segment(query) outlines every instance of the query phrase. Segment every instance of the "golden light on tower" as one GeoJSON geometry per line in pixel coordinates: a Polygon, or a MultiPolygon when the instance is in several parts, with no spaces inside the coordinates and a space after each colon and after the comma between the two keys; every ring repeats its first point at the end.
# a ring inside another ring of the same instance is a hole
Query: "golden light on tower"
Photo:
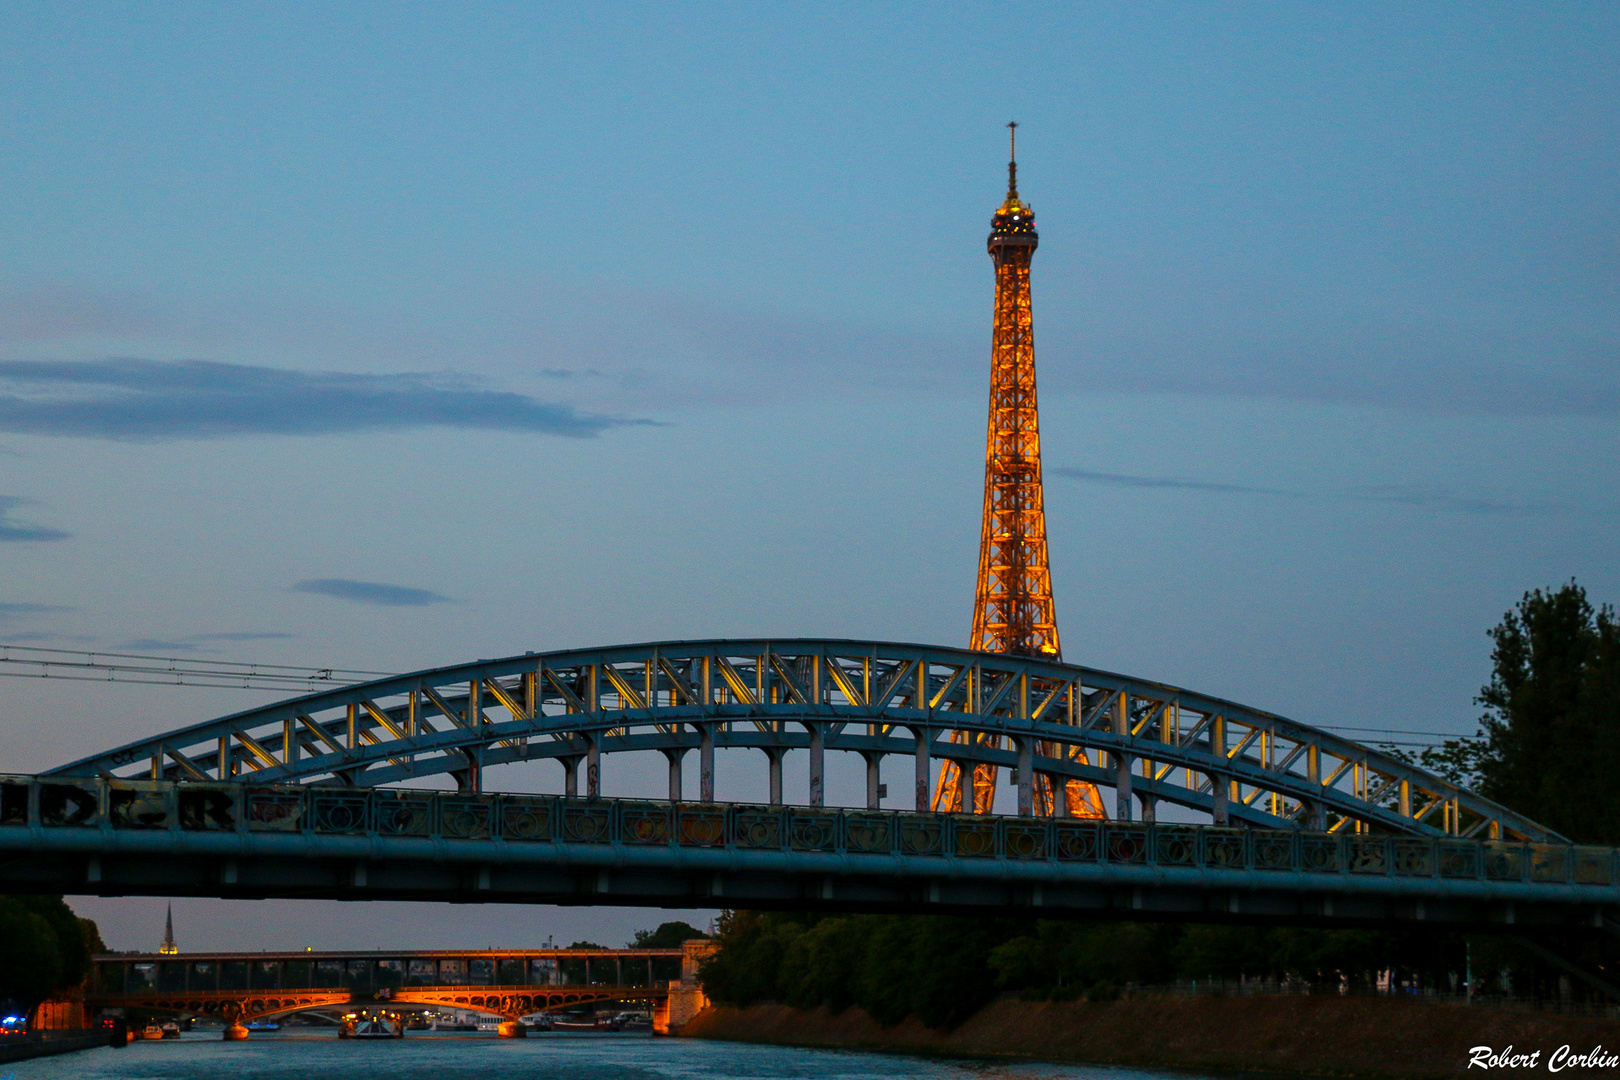
{"type": "MultiPolygon", "coordinates": [[[[976,598],[970,647],[976,650],[1061,660],[1049,565],[1043,496],[1029,270],[1038,239],[1032,207],[1021,201],[1017,190],[1015,121],[1010,124],[1009,184],[1006,199],[994,215],[987,246],[995,268],[996,285],[986,449],[985,487],[976,598]]],[[[934,810],[991,812],[998,770],[985,764],[974,768],[971,807],[965,807],[959,766],[949,761],[943,766],[933,801],[934,810]]],[[[1044,773],[1035,777],[1035,813],[1102,817],[1101,801],[1095,786],[1071,780],[1062,786],[1062,806],[1055,805],[1053,785],[1044,773]]],[[[1037,753],[1056,754],[1059,748],[1042,745],[1037,753]]],[[[971,737],[957,731],[954,742],[971,737]]]]}

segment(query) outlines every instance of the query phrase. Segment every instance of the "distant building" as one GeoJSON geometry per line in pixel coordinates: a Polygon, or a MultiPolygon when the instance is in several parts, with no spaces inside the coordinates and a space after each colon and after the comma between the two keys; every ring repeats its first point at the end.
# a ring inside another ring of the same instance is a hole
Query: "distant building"
{"type": "Polygon", "coordinates": [[[174,936],[172,916],[172,901],[167,912],[164,940],[158,952],[163,955],[178,955],[178,948],[174,936]]]}

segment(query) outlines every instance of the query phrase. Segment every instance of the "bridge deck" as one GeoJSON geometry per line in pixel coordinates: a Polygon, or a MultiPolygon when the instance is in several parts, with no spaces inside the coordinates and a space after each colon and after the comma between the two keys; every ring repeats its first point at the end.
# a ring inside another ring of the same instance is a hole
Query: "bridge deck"
{"type": "Polygon", "coordinates": [[[0,851],[21,855],[0,865],[0,889],[123,894],[634,904],[668,907],[819,908],[833,910],[998,912],[1346,923],[1436,921],[1485,926],[1533,922],[1590,927],[1620,911],[1620,868],[1615,849],[1437,836],[1229,828],[1045,818],[1009,818],[776,806],[676,803],[296,785],[20,778],[4,784],[11,813],[0,815],[0,851]]]}

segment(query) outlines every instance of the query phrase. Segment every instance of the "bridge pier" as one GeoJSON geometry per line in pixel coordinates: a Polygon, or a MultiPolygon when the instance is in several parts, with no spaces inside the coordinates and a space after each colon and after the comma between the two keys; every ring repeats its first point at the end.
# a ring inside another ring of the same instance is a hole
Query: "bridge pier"
{"type": "Polygon", "coordinates": [[[455,770],[451,774],[457,783],[457,791],[462,794],[477,794],[482,793],[480,751],[480,747],[464,747],[460,752],[467,762],[465,770],[455,770]]]}
{"type": "Polygon", "coordinates": [[[1212,818],[1213,824],[1224,827],[1229,824],[1229,806],[1230,782],[1224,775],[1213,773],[1208,773],[1212,791],[1212,818]]]}
{"type": "Polygon", "coordinates": [[[714,803],[714,724],[699,724],[700,740],[700,801],[704,803],[714,803]]]}
{"type": "Polygon", "coordinates": [[[1115,820],[1123,822],[1133,821],[1132,794],[1132,755],[1115,752],[1116,780],[1115,820]]]}
{"type": "Polygon", "coordinates": [[[1021,817],[1033,817],[1034,799],[1033,740],[1021,737],[1013,737],[1017,758],[1016,780],[1017,784],[1017,814],[1021,817]]]}
{"type": "Polygon", "coordinates": [[[668,778],[669,800],[672,805],[678,805],[682,800],[683,762],[685,750],[681,749],[663,750],[668,762],[668,778]]]}
{"type": "Polygon", "coordinates": [[[880,789],[880,776],[881,762],[884,755],[877,752],[862,752],[866,767],[866,808],[873,811],[881,808],[880,789]]]}
{"type": "Polygon", "coordinates": [[[932,733],[928,728],[918,726],[911,729],[915,744],[915,811],[921,813],[927,813],[931,808],[931,745],[932,733]]]}
{"type": "Polygon", "coordinates": [[[769,805],[778,806],[783,805],[783,779],[782,764],[785,751],[779,748],[765,748],[764,752],[768,758],[769,768],[769,805]]]}
{"type": "Polygon", "coordinates": [[[823,725],[811,722],[806,724],[810,736],[809,757],[809,800],[811,807],[824,807],[824,782],[825,734],[823,725]]]}

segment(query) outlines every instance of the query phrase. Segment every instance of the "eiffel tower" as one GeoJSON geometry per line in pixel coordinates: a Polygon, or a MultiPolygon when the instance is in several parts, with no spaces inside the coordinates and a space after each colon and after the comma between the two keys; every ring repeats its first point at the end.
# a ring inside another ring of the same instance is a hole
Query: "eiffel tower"
{"type": "MultiPolygon", "coordinates": [[[[1039,240],[1032,208],[1017,193],[1016,122],[1011,124],[1008,194],[993,218],[987,247],[995,268],[996,285],[986,451],[985,488],[976,599],[970,648],[1059,661],[1061,653],[1050,575],[1043,496],[1029,270],[1039,240]]],[[[997,768],[985,765],[973,767],[971,805],[966,807],[959,768],[953,761],[944,763],[932,805],[936,811],[990,813],[994,799],[997,768]]],[[[1035,813],[1045,815],[1104,817],[1096,786],[1074,780],[1055,786],[1045,773],[1034,780],[1035,813]]],[[[1042,744],[1036,754],[1056,755],[1058,748],[1042,744]]],[[[952,741],[966,741],[968,734],[956,732],[952,741]]]]}

